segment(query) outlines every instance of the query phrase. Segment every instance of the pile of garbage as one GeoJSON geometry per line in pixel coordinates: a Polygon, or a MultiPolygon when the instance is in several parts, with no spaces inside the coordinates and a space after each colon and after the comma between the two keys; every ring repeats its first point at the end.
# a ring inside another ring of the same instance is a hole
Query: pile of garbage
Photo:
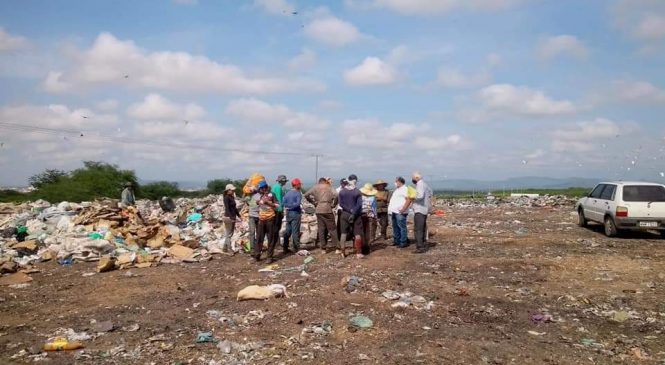
{"type": "MultiPolygon", "coordinates": [[[[20,204],[0,204],[0,261],[1,273],[12,273],[21,268],[28,268],[39,262],[56,260],[62,265],[70,265],[75,262],[98,262],[98,272],[135,267],[142,268],[164,263],[193,262],[211,260],[213,254],[222,254],[223,241],[225,230],[222,221],[224,210],[223,196],[212,195],[199,199],[179,198],[168,207],[156,201],[140,200],[135,207],[120,209],[117,200],[108,199],[91,202],[74,203],[64,202],[54,205],[42,200],[20,204]]],[[[248,208],[239,198],[238,205],[244,219],[237,221],[231,244],[232,253],[249,252],[251,248],[249,242],[248,208]]],[[[303,216],[301,242],[306,245],[315,241],[317,229],[313,206],[306,206],[303,216]]]]}
{"type": "Polygon", "coordinates": [[[489,208],[509,207],[528,208],[572,208],[578,199],[560,195],[546,195],[540,196],[532,195],[528,195],[508,197],[496,197],[489,194],[487,197],[472,199],[457,199],[447,200],[441,199],[437,200],[436,205],[460,209],[467,209],[478,208],[482,209],[489,208]]]}

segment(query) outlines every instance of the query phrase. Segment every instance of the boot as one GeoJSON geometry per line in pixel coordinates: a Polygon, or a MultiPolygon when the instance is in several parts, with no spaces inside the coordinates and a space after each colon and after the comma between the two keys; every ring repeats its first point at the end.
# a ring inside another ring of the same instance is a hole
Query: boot
{"type": "Polygon", "coordinates": [[[356,236],[354,241],[354,245],[356,252],[356,257],[359,258],[364,258],[364,256],[362,253],[362,244],[363,242],[361,237],[357,236],[356,236]]]}
{"type": "Polygon", "coordinates": [[[340,247],[342,257],[346,257],[346,243],[347,235],[346,233],[342,233],[339,241],[340,247]]]}

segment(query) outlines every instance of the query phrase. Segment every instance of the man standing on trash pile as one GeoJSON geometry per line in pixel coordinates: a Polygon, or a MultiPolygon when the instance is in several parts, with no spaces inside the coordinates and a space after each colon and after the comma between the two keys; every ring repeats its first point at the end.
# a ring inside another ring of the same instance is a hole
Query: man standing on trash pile
{"type": "MultiPolygon", "coordinates": [[[[377,221],[380,228],[380,240],[387,240],[388,214],[388,205],[390,198],[390,192],[386,189],[389,184],[382,180],[378,180],[373,186],[377,191],[375,198],[376,198],[377,210],[377,221]]],[[[371,234],[372,240],[376,239],[376,225],[375,228],[371,234]]]]}
{"type": "Polygon", "coordinates": [[[126,208],[130,206],[134,206],[135,204],[135,197],[133,189],[133,186],[131,182],[128,182],[124,184],[125,189],[122,191],[121,196],[121,208],[126,208]]]}
{"type": "Polygon", "coordinates": [[[391,213],[393,230],[393,246],[401,248],[407,247],[407,221],[408,211],[411,205],[411,200],[408,196],[408,190],[403,177],[397,177],[395,183],[396,188],[391,197],[388,208],[388,212],[391,213]]]}
{"type": "Polygon", "coordinates": [[[223,201],[224,205],[224,213],[223,220],[225,228],[225,236],[222,251],[228,254],[231,250],[231,240],[235,231],[236,219],[241,217],[236,205],[235,196],[236,187],[232,184],[227,184],[224,193],[223,201]]]}
{"type": "Polygon", "coordinates": [[[427,183],[422,179],[422,175],[418,172],[414,172],[412,176],[412,181],[416,186],[416,196],[413,201],[414,219],[414,230],[416,245],[416,253],[425,253],[427,250],[427,220],[428,216],[431,212],[433,194],[431,189],[427,183]]]}
{"type": "Polygon", "coordinates": [[[268,242],[268,259],[269,263],[273,263],[273,256],[276,243],[274,232],[275,224],[276,210],[279,205],[271,192],[270,193],[269,187],[265,181],[261,181],[258,186],[261,196],[258,203],[259,209],[259,221],[256,244],[253,248],[253,256],[256,261],[260,261],[264,240],[267,236],[268,242]]]}
{"type": "Polygon", "coordinates": [[[273,196],[274,196],[278,204],[278,205],[274,222],[275,226],[273,232],[275,242],[279,242],[280,238],[279,235],[284,217],[283,197],[286,193],[286,189],[285,186],[288,181],[287,177],[284,175],[279,175],[277,179],[277,183],[271,186],[271,192],[273,196]]]}
{"type": "Polygon", "coordinates": [[[334,246],[338,247],[339,243],[335,221],[333,212],[333,208],[337,205],[337,195],[331,185],[327,182],[325,178],[320,178],[317,184],[305,194],[306,200],[315,206],[315,211],[317,219],[317,226],[319,245],[322,250],[326,250],[327,247],[326,228],[330,234],[334,246]]]}
{"type": "Polygon", "coordinates": [[[259,207],[258,203],[262,195],[258,191],[258,187],[251,187],[251,193],[247,195],[244,199],[247,204],[248,208],[249,226],[249,238],[250,246],[253,250],[256,244],[257,238],[257,233],[259,222],[259,207]]]}
{"type": "Polygon", "coordinates": [[[363,226],[361,218],[362,210],[362,195],[360,191],[356,186],[357,179],[355,175],[351,175],[348,181],[348,185],[339,192],[339,204],[342,208],[341,229],[342,232],[340,241],[342,246],[341,255],[346,257],[345,244],[347,236],[347,232],[352,231],[357,258],[363,258],[362,249],[362,244],[363,226]]]}
{"type": "Polygon", "coordinates": [[[289,253],[289,242],[292,236],[294,253],[295,252],[299,251],[300,243],[300,234],[302,210],[301,206],[302,202],[302,191],[301,193],[302,184],[301,179],[296,178],[291,181],[292,189],[284,196],[283,205],[286,211],[286,228],[283,239],[283,250],[285,254],[289,253]]]}

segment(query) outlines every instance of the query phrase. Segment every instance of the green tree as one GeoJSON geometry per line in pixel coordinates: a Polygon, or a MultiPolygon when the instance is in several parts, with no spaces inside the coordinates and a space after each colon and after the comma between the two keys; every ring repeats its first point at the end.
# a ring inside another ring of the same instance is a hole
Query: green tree
{"type": "Polygon", "coordinates": [[[173,197],[181,196],[182,194],[179,188],[177,183],[174,182],[162,181],[142,185],[137,192],[138,197],[152,200],[156,200],[160,199],[164,196],[173,197]]]}
{"type": "Polygon", "coordinates": [[[38,189],[46,185],[51,184],[57,183],[59,181],[63,178],[67,176],[67,173],[61,170],[53,169],[48,169],[43,172],[39,174],[31,176],[29,180],[30,185],[35,188],[38,189]]]}
{"type": "Polygon", "coordinates": [[[123,184],[128,182],[138,187],[137,179],[134,171],[128,170],[121,170],[118,166],[102,162],[88,161],[84,161],[83,168],[77,169],[65,176],[52,183],[46,184],[37,190],[35,196],[52,202],[59,201],[70,201],[77,202],[96,199],[104,197],[119,198],[123,188],[123,184]]]}

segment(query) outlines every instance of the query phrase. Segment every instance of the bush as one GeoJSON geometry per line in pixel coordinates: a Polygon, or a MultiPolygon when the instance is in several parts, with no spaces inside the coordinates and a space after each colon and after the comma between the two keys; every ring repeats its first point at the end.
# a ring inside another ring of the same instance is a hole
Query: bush
{"type": "Polygon", "coordinates": [[[143,185],[138,189],[137,193],[137,197],[146,199],[155,200],[160,200],[163,196],[172,197],[177,197],[182,195],[177,183],[164,181],[155,182],[143,185]]]}
{"type": "Polygon", "coordinates": [[[223,194],[227,184],[233,184],[238,190],[239,193],[246,182],[242,180],[220,179],[216,179],[208,181],[207,186],[207,192],[210,194],[223,194]]]}

